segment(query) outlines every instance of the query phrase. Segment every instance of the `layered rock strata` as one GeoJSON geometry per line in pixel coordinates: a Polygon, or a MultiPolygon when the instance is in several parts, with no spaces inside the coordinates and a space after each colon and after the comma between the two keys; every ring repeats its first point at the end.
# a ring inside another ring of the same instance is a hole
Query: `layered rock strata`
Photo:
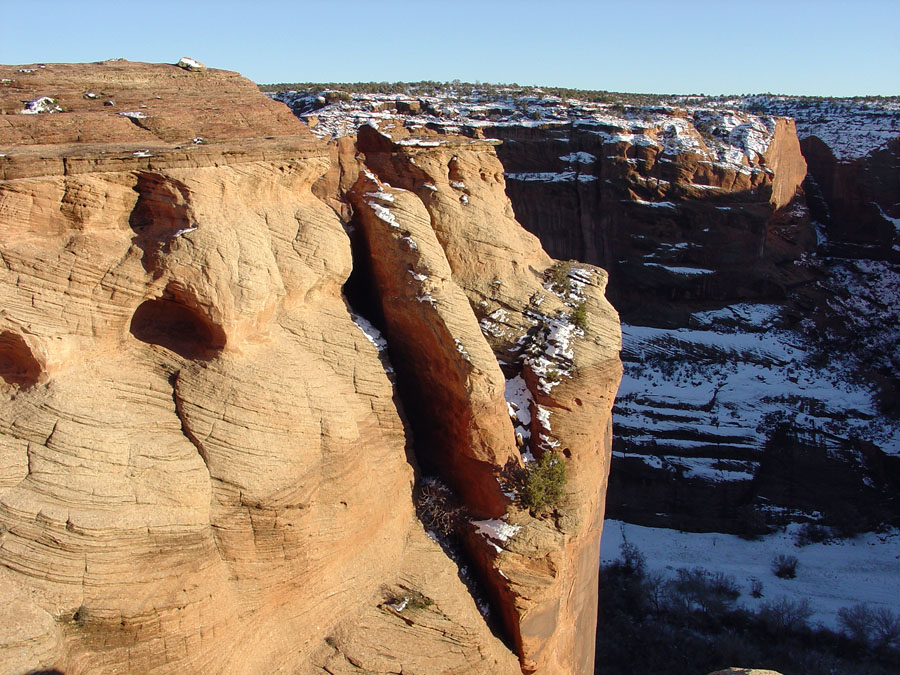
{"type": "Polygon", "coordinates": [[[331,672],[564,673],[592,672],[598,549],[610,448],[610,410],[620,372],[618,318],[603,296],[606,274],[585,264],[570,270],[565,293],[546,282],[554,263],[512,217],[493,143],[383,136],[370,129],[334,148],[316,139],[282,105],[266,99],[235,73],[113,61],[84,66],[54,65],[0,68],[0,291],[4,297],[0,325],[0,581],[6,602],[0,640],[0,670],[9,674],[54,667],[64,672],[331,672]],[[491,632],[454,563],[414,516],[413,485],[425,469],[453,487],[462,500],[468,556],[507,644],[491,632]],[[503,472],[554,451],[569,469],[565,498],[551,519],[538,519],[519,507],[503,472]],[[365,270],[377,303],[353,308],[343,290],[354,269],[365,270]],[[355,260],[347,230],[364,235],[355,260]],[[573,324],[576,305],[587,319],[573,324]],[[361,312],[385,329],[383,338],[361,312]]]}
{"type": "Polygon", "coordinates": [[[357,142],[374,174],[362,176],[349,195],[354,204],[372,257],[388,339],[400,355],[394,361],[400,375],[416,381],[417,415],[428,420],[430,431],[422,435],[429,448],[422,459],[453,484],[480,517],[497,518],[510,509],[498,479],[500,470],[544,452],[558,451],[567,463],[569,506],[560,510],[554,526],[516,511],[507,520],[517,534],[508,540],[487,524],[470,538],[470,550],[479,563],[526,670],[580,672],[591,668],[595,615],[594,563],[599,549],[598,528],[602,520],[603,493],[595,479],[608,471],[605,449],[611,438],[611,427],[596,425],[596,411],[611,406],[619,371],[614,312],[603,297],[606,273],[585,265],[571,271],[571,292],[564,296],[548,287],[545,272],[552,264],[535,239],[514,225],[493,144],[463,139],[410,138],[401,129],[393,130],[395,138],[364,126],[357,142]],[[532,401],[516,411],[519,445],[504,393],[520,385],[532,401]],[[583,302],[591,319],[583,328],[573,322],[574,306],[583,302]],[[406,267],[408,279],[386,273],[382,266],[406,267]],[[524,414],[532,417],[526,429],[521,423],[524,414]],[[445,343],[443,349],[428,346],[430,341],[445,343]],[[435,352],[450,363],[437,362],[435,352]],[[548,649],[556,641],[562,649],[548,649]]]}
{"type": "Polygon", "coordinates": [[[814,234],[805,217],[792,215],[792,203],[807,171],[790,119],[737,118],[735,114],[703,110],[690,115],[656,114],[647,120],[614,116],[540,128],[484,127],[483,134],[504,140],[498,151],[507,171],[509,193],[518,216],[529,230],[537,233],[554,256],[594,262],[612,271],[610,294],[629,320],[659,325],[683,323],[685,305],[754,297],[784,297],[785,289],[803,278],[785,262],[797,257],[814,234]]]}
{"type": "Polygon", "coordinates": [[[896,522],[900,345],[896,299],[900,285],[900,198],[896,176],[900,107],[896,98],[839,100],[776,96],[726,97],[618,95],[599,92],[549,92],[534,88],[421,84],[406,85],[400,93],[278,92],[317,135],[338,137],[365,122],[383,128],[430,129],[437,133],[502,138],[498,149],[515,213],[554,256],[602,263],[610,272],[610,295],[623,315],[625,373],[615,409],[617,430],[608,508],[611,516],[646,525],[757,534],[792,520],[810,521],[848,533],[896,522]]]}

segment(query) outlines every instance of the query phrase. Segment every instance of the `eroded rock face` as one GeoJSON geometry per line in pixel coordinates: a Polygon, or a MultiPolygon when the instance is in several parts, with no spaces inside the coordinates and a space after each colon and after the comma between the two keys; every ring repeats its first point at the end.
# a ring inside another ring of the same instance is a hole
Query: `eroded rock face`
{"type": "Polygon", "coordinates": [[[497,482],[502,469],[521,464],[528,454],[555,451],[567,460],[569,500],[554,526],[513,509],[508,522],[520,530],[509,541],[472,533],[468,544],[526,669],[547,672],[589,672],[593,666],[597,558],[605,487],[596,479],[607,474],[611,426],[595,427],[612,403],[619,376],[617,316],[603,296],[606,273],[586,265],[572,271],[572,293],[555,293],[545,279],[552,263],[534,238],[516,226],[503,190],[502,169],[489,142],[431,137],[410,139],[402,129],[389,130],[393,137],[363,126],[357,142],[374,174],[363,174],[350,194],[373,258],[389,342],[399,333],[397,366],[419,373],[417,396],[429,421],[440,416],[440,410],[453,410],[452,429],[436,428],[422,462],[431,463],[467,499],[476,517],[496,517],[511,509],[497,482]],[[502,394],[518,381],[530,395],[528,441],[518,447],[502,394]],[[378,269],[397,256],[409,275],[399,279],[378,269]],[[583,329],[572,324],[573,306],[584,304],[591,319],[583,329]],[[460,411],[446,397],[456,391],[469,408],[460,411]],[[436,366],[436,352],[450,363],[436,366]],[[427,342],[445,340],[443,351],[427,342]]]}
{"type": "Polygon", "coordinates": [[[598,548],[610,447],[610,409],[620,373],[618,318],[603,296],[606,273],[585,265],[571,272],[572,293],[548,291],[545,273],[554,263],[512,217],[493,144],[463,140],[436,145],[366,133],[333,149],[312,138],[286,108],[264,98],[236,73],[109,61],[95,66],[0,67],[3,111],[16,114],[22,101],[50,96],[68,111],[4,116],[0,129],[0,378],[0,582],[6,602],[0,638],[0,671],[12,673],[54,667],[67,672],[408,672],[487,673],[592,671],[598,548]],[[452,561],[416,520],[411,493],[421,462],[456,488],[472,521],[506,524],[515,535],[497,540],[476,524],[469,525],[468,551],[511,645],[493,636],[452,561]],[[569,476],[564,502],[553,519],[537,519],[517,508],[501,483],[503,469],[551,450],[566,460],[569,476]],[[389,350],[341,292],[355,265],[370,269],[389,350]],[[504,394],[514,379],[531,395],[529,428],[515,428],[504,394]],[[345,224],[364,233],[368,258],[354,261],[345,224]],[[587,324],[576,329],[571,320],[576,303],[585,303],[587,324]],[[432,436],[410,433],[431,425],[432,436]]]}
{"type": "Polygon", "coordinates": [[[708,111],[685,117],[672,113],[658,121],[639,121],[614,118],[535,127],[496,126],[484,128],[485,135],[505,140],[498,150],[508,176],[508,190],[520,221],[540,238],[552,255],[600,264],[611,271],[610,296],[627,318],[659,325],[680,324],[687,319],[681,306],[743,298],[777,298],[809,276],[783,263],[798,258],[816,239],[802,203],[801,185],[807,170],[791,119],[737,119],[734,113],[714,115],[708,111]],[[734,126],[728,146],[717,135],[730,126],[734,126]],[[748,127],[746,138],[733,138],[741,127],[748,127]]]}

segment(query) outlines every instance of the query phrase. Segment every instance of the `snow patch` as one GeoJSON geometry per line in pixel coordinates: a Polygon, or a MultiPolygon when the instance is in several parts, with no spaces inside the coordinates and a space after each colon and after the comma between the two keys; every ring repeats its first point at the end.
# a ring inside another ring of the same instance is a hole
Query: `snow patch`
{"type": "Polygon", "coordinates": [[[671,266],[650,262],[645,262],[643,266],[665,269],[665,270],[674,274],[685,276],[692,276],[713,274],[716,272],[710,269],[678,266],[671,266]]]}
{"type": "Polygon", "coordinates": [[[367,200],[366,202],[371,208],[376,217],[394,228],[399,228],[399,224],[390,209],[372,200],[367,200]]]}
{"type": "Polygon", "coordinates": [[[513,421],[515,429],[526,439],[530,437],[531,409],[533,402],[533,395],[521,374],[507,380],[504,393],[507,404],[508,412],[513,421]]]}
{"type": "Polygon", "coordinates": [[[565,162],[573,163],[590,164],[596,162],[597,160],[596,156],[583,151],[579,151],[560,156],[559,159],[565,162]]]}
{"type": "Polygon", "coordinates": [[[36,114],[62,112],[62,107],[58,105],[56,99],[44,96],[25,103],[25,108],[19,114],[36,114]]]}
{"type": "Polygon", "coordinates": [[[476,527],[479,534],[490,540],[505,542],[509,540],[517,534],[521,528],[520,526],[512,525],[500,519],[489,519],[491,520],[471,521],[476,527]]]}
{"type": "Polygon", "coordinates": [[[714,533],[690,533],[670,529],[644,527],[607,519],[604,524],[601,546],[601,561],[607,564],[618,558],[620,544],[626,540],[646,556],[648,571],[659,572],[674,579],[676,569],[698,567],[734,576],[742,591],[738,602],[749,609],[758,610],[762,604],[783,597],[796,601],[807,599],[813,611],[812,623],[821,623],[833,629],[838,628],[838,609],[864,602],[873,607],[885,607],[900,613],[900,594],[890,591],[897,589],[897,563],[900,558],[900,531],[894,529],[882,534],[867,533],[852,539],[833,540],[797,548],[793,542],[799,525],[792,525],[785,531],[768,535],[757,541],[749,541],[734,535],[714,533]],[[793,555],[798,558],[797,577],[793,579],[780,579],[771,572],[773,556],[781,553],[793,555]],[[763,580],[763,598],[753,598],[750,592],[750,578],[763,580]]]}
{"type": "Polygon", "coordinates": [[[384,351],[388,346],[387,340],[383,336],[379,330],[370,322],[359,314],[351,313],[350,315],[352,320],[360,329],[368,340],[376,347],[379,352],[384,351]]]}

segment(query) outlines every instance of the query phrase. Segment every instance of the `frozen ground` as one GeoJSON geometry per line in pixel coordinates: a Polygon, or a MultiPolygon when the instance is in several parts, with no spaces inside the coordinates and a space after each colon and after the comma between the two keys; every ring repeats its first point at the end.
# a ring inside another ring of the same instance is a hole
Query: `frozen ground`
{"type": "Polygon", "coordinates": [[[646,556],[648,571],[659,571],[674,578],[676,569],[700,567],[734,576],[741,589],[740,603],[749,609],[758,610],[764,602],[776,601],[783,597],[796,601],[808,599],[813,612],[810,622],[837,629],[837,610],[860,603],[867,603],[873,608],[883,606],[900,614],[900,531],[895,530],[882,534],[867,533],[852,539],[838,540],[799,547],[794,544],[794,536],[799,526],[791,525],[785,530],[751,542],[737,536],[715,533],[688,533],[669,529],[644,527],[607,519],[604,525],[601,547],[601,561],[606,565],[619,557],[619,548],[623,540],[635,546],[646,556]],[[795,579],[780,579],[771,572],[771,562],[777,554],[793,555],[799,560],[795,579]],[[753,598],[750,593],[750,580],[755,578],[763,582],[762,598],[753,598]]]}
{"type": "Polygon", "coordinates": [[[821,435],[826,446],[853,433],[874,441],[890,454],[900,454],[900,436],[895,425],[885,423],[878,415],[872,392],[864,385],[851,382],[842,364],[814,365],[796,332],[773,329],[763,332],[727,331],[723,326],[672,330],[623,325],[623,357],[625,372],[614,409],[617,432],[625,443],[626,451],[641,452],[641,447],[653,447],[653,455],[675,453],[690,446],[698,454],[703,448],[722,458],[722,449],[732,449],[732,459],[752,460],[761,451],[775,422],[788,416],[798,428],[821,435]]]}
{"type": "Polygon", "coordinates": [[[789,421],[795,429],[832,451],[847,447],[851,436],[871,441],[889,455],[900,455],[900,424],[879,414],[876,393],[868,382],[854,375],[864,362],[889,368],[900,358],[896,303],[900,274],[887,263],[860,261],[854,264],[834,263],[824,289],[829,292],[828,306],[850,328],[849,337],[810,329],[818,345],[797,331],[779,327],[780,305],[742,303],[692,315],[690,328],[666,329],[622,324],[624,373],[614,409],[618,458],[637,457],[655,469],[663,468],[685,477],[700,477],[712,481],[750,480],[768,437],[779,422],[789,421]],[[824,362],[819,350],[828,349],[824,362]]]}
{"type": "Polygon", "coordinates": [[[816,136],[828,145],[838,160],[849,161],[864,156],[900,135],[900,103],[895,99],[808,99],[780,96],[759,96],[745,99],[743,104],[747,109],[770,114],[795,118],[799,138],[816,136]]]}

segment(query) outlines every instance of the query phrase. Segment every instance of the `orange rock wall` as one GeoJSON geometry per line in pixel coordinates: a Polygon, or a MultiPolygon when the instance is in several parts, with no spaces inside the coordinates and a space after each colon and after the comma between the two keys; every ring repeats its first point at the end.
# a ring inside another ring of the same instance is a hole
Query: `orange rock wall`
{"type": "Polygon", "coordinates": [[[542,395],[540,373],[523,361],[503,365],[497,356],[541,326],[530,300],[543,295],[542,313],[562,322],[572,307],[544,287],[544,272],[553,262],[513,219],[494,147],[462,140],[445,147],[343,142],[331,147],[312,138],[284,106],[269,101],[235,73],[118,62],[0,69],[0,155],[0,583],[6,599],[0,631],[0,673],[56,668],[66,672],[267,672],[592,673],[598,546],[610,449],[610,409],[620,373],[618,316],[603,296],[606,273],[583,265],[589,326],[570,346],[577,367],[542,395]],[[503,517],[521,529],[500,547],[472,529],[470,554],[512,641],[508,646],[490,631],[452,561],[415,518],[412,485],[421,471],[397,377],[413,377],[430,402],[426,407],[447,442],[435,447],[435,465],[462,496],[471,519],[503,517]],[[537,519],[515,506],[498,481],[502,467],[522,462],[502,391],[513,370],[522,374],[553,419],[553,437],[570,468],[566,498],[552,519],[537,519]],[[366,334],[342,290],[354,266],[347,226],[366,229],[391,350],[380,352],[366,334]],[[22,101],[46,95],[58,99],[65,112],[18,115],[22,101]],[[486,336],[478,323],[501,308],[509,315],[503,331],[486,336]]]}

